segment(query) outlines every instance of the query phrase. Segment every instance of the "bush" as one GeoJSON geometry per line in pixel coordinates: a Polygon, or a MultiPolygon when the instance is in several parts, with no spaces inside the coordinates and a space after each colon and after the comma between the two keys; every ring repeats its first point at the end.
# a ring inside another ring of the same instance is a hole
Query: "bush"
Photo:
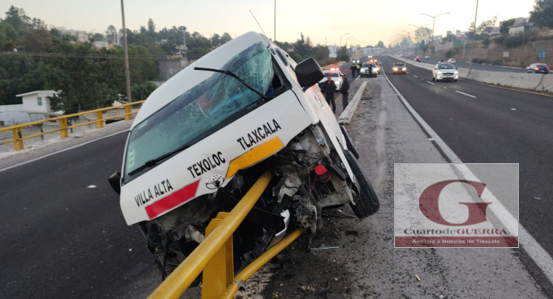
{"type": "Polygon", "coordinates": [[[510,36],[506,38],[503,44],[505,47],[510,48],[520,47],[522,43],[523,37],[522,35],[513,35],[515,36],[510,36]]]}
{"type": "Polygon", "coordinates": [[[504,36],[499,36],[501,37],[498,37],[493,40],[494,42],[494,43],[498,44],[502,44],[504,42],[505,38],[504,36]]]}
{"type": "Polygon", "coordinates": [[[487,47],[487,45],[488,47],[490,43],[490,39],[488,38],[487,38],[483,40],[482,43],[483,45],[487,47]]]}

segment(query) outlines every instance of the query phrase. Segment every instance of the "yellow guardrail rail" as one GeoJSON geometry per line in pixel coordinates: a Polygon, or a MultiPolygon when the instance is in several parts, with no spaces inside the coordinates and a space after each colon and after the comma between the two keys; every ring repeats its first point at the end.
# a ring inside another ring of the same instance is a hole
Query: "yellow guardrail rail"
{"type": "Polygon", "coordinates": [[[199,245],[158,287],[148,298],[153,299],[178,299],[188,288],[203,270],[202,299],[233,298],[241,285],[260,268],[301,235],[305,229],[299,229],[290,234],[259,257],[234,277],[233,250],[233,240],[232,235],[253,207],[267,187],[272,178],[272,174],[267,172],[262,175],[230,213],[219,213],[216,218],[211,221],[206,230],[206,238],[199,245]]]}
{"type": "Polygon", "coordinates": [[[42,136],[51,133],[60,132],[60,138],[64,139],[69,136],[69,129],[96,123],[96,128],[103,128],[106,120],[112,119],[125,116],[125,121],[132,120],[132,114],[138,113],[136,111],[132,111],[131,106],[144,103],[146,101],[139,101],[130,103],[106,108],[99,109],[73,114],[61,116],[44,120],[27,123],[4,128],[0,128],[0,132],[12,131],[13,140],[0,143],[2,145],[12,143],[14,144],[14,150],[18,151],[24,149],[23,141],[28,139],[42,136]],[[59,121],[59,129],[39,133],[27,136],[22,136],[21,128],[22,128],[54,121],[59,121]],[[96,120],[69,126],[68,123],[68,119],[87,114],[96,114],[96,120]],[[120,109],[124,107],[125,113],[108,117],[104,117],[103,112],[116,109],[120,109]]]}

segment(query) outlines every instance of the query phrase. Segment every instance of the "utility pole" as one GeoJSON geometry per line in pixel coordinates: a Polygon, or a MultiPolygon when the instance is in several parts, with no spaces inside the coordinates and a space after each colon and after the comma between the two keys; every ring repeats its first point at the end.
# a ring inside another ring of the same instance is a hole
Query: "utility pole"
{"type": "Polygon", "coordinates": [[[121,0],[122,21],[123,29],[123,42],[124,52],[125,68],[126,82],[127,96],[127,100],[128,102],[132,102],[131,96],[130,79],[129,65],[128,56],[127,42],[126,31],[125,20],[124,9],[124,5],[123,0],[121,0]]]}
{"type": "MultiPolygon", "coordinates": [[[[475,15],[474,26],[473,40],[472,42],[473,44],[472,49],[474,49],[474,43],[476,38],[477,20],[477,16],[479,0],[477,0],[476,7],[475,15]]],[[[472,61],[473,59],[470,60],[469,72],[469,74],[472,68],[472,61]]]]}

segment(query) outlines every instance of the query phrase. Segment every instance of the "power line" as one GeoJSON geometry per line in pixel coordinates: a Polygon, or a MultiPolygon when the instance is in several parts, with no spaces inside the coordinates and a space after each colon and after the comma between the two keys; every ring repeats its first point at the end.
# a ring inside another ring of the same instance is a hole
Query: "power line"
{"type": "MultiPolygon", "coordinates": [[[[66,53],[44,52],[0,52],[0,56],[26,56],[39,57],[62,58],[75,58],[98,59],[119,59],[123,60],[125,56],[121,56],[112,54],[88,54],[66,53]]],[[[129,55],[129,59],[138,60],[178,60],[181,58],[171,58],[170,55],[129,55]]],[[[187,56],[187,58],[192,59],[197,59],[203,56],[195,56],[187,56]]]]}

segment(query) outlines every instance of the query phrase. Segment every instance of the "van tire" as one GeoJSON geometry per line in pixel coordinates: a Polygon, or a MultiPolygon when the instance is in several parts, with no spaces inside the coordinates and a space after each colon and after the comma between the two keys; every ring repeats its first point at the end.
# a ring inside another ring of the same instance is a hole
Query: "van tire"
{"type": "Polygon", "coordinates": [[[363,219],[368,217],[374,214],[378,211],[380,206],[378,198],[372,186],[364,174],[362,170],[361,166],[357,160],[351,152],[347,150],[344,150],[344,154],[351,168],[353,173],[357,179],[359,185],[358,188],[359,188],[358,193],[359,195],[355,204],[350,203],[350,206],[354,213],[359,219],[363,219]]]}

